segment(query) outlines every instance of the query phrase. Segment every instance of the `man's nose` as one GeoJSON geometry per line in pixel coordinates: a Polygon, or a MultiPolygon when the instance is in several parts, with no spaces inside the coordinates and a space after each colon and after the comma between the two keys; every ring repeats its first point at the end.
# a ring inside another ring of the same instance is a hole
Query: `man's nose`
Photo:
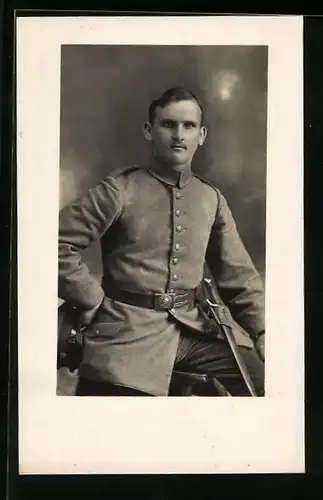
{"type": "Polygon", "coordinates": [[[178,141],[182,141],[183,139],[183,134],[184,130],[182,126],[183,125],[176,125],[178,126],[174,126],[173,131],[173,139],[178,141]]]}

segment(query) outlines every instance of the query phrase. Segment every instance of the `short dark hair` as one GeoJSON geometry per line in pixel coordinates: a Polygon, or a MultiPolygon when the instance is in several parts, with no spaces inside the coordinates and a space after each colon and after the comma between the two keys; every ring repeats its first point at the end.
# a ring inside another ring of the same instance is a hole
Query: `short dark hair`
{"type": "Polygon", "coordinates": [[[178,87],[173,87],[167,90],[158,98],[152,101],[149,107],[148,114],[149,123],[153,124],[156,114],[156,107],[164,107],[169,104],[173,102],[177,102],[185,100],[195,101],[199,107],[201,111],[201,123],[203,123],[204,111],[201,103],[199,99],[192,91],[188,90],[183,87],[177,86],[178,87]]]}

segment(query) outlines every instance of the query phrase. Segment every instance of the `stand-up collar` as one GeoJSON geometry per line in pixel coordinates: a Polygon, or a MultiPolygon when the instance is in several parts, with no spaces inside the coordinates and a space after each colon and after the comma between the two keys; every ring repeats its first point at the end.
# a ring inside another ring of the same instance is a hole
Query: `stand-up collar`
{"type": "Polygon", "coordinates": [[[169,185],[173,186],[177,186],[182,188],[188,184],[192,177],[192,170],[188,167],[181,171],[177,171],[170,168],[165,165],[160,164],[152,160],[146,167],[150,174],[159,180],[169,185]]]}

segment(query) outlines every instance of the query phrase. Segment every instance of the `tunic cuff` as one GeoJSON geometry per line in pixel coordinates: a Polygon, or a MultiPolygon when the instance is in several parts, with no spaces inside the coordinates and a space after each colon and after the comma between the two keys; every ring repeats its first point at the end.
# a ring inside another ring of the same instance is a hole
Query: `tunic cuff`
{"type": "Polygon", "coordinates": [[[105,295],[103,290],[99,283],[94,278],[84,286],[80,283],[73,283],[73,286],[67,287],[65,289],[65,293],[63,299],[70,303],[78,309],[88,311],[97,308],[101,304],[103,300],[105,295]]]}

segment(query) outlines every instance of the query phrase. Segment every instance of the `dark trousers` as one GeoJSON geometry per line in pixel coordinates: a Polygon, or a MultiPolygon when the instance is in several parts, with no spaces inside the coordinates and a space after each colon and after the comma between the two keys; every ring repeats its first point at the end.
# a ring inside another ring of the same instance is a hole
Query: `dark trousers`
{"type": "MultiPolygon", "coordinates": [[[[225,341],[213,339],[209,339],[201,335],[186,333],[181,337],[175,363],[174,370],[189,372],[203,373],[217,378],[232,396],[250,396],[249,391],[243,379],[230,347],[225,341]]],[[[264,364],[260,359],[254,349],[250,349],[246,347],[239,347],[239,351],[254,384],[256,392],[258,396],[264,396],[264,364]]]]}
{"type": "MultiPolygon", "coordinates": [[[[199,335],[190,331],[185,331],[181,336],[175,361],[174,370],[185,372],[190,372],[203,373],[217,378],[224,386],[229,391],[232,396],[251,396],[242,377],[236,362],[229,346],[225,341],[207,338],[203,335],[199,335]]],[[[77,387],[76,396],[150,396],[148,394],[129,388],[84,379],[80,379],[77,387]]],[[[255,351],[241,346],[239,349],[248,370],[252,379],[258,396],[264,396],[264,364],[259,358],[255,351]]]]}

